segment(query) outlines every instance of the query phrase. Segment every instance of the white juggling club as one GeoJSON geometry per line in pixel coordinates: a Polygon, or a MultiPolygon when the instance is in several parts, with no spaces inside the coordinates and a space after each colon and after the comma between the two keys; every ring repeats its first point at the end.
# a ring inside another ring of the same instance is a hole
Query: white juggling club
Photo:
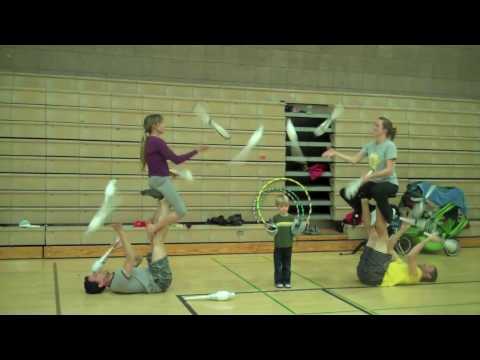
{"type": "Polygon", "coordinates": [[[103,203],[101,207],[94,216],[89,224],[88,228],[86,232],[88,234],[98,230],[104,223],[106,219],[113,211],[116,205],[115,201],[116,187],[117,180],[115,179],[110,181],[105,189],[105,195],[103,203]]]}
{"type": "Polygon", "coordinates": [[[245,160],[248,156],[251,150],[259,143],[263,136],[264,127],[262,125],[253,133],[248,142],[246,146],[231,160],[232,162],[245,160]]]}
{"type": "Polygon", "coordinates": [[[342,115],[344,111],[344,108],[342,104],[337,104],[330,117],[314,130],[314,135],[318,137],[319,136],[323,135],[328,129],[334,121],[342,115]]]}
{"type": "Polygon", "coordinates": [[[235,297],[235,293],[227,291],[217,291],[217,292],[207,295],[187,296],[183,298],[186,300],[205,300],[222,301],[226,301],[231,299],[235,297]]]}
{"type": "Polygon", "coordinates": [[[107,259],[110,254],[116,247],[120,240],[117,236],[116,240],[112,246],[106,251],[104,255],[95,261],[92,266],[91,269],[92,272],[99,272],[106,262],[107,259]]]}

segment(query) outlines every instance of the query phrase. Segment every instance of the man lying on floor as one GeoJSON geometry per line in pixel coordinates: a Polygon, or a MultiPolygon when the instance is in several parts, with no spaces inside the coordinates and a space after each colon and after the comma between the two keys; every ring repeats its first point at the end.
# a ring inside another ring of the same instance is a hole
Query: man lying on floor
{"type": "MultiPolygon", "coordinates": [[[[84,278],[84,287],[87,294],[96,294],[101,293],[107,288],[116,293],[156,293],[165,292],[171,284],[172,280],[172,275],[164,241],[168,230],[168,226],[161,229],[157,234],[152,237],[148,236],[152,246],[152,251],[147,256],[148,268],[143,268],[138,266],[142,259],[136,256],[133,248],[129,242],[123,229],[121,224],[114,224],[112,227],[118,236],[126,254],[125,262],[123,266],[112,273],[105,271],[99,271],[91,274],[84,278]]],[[[162,201],[162,212],[168,211],[168,205],[162,201]]],[[[154,219],[159,217],[155,216],[154,219]]]]}
{"type": "Polygon", "coordinates": [[[375,226],[370,226],[370,218],[368,208],[368,199],[362,201],[362,211],[363,223],[366,228],[368,236],[368,242],[361,256],[357,269],[357,275],[360,281],[365,285],[386,287],[399,285],[414,284],[421,282],[436,282],[438,275],[438,271],[435,266],[426,264],[417,264],[417,257],[425,245],[429,241],[443,241],[436,235],[428,236],[425,240],[415,246],[406,257],[406,261],[399,258],[394,249],[397,242],[410,226],[409,224],[403,223],[399,231],[392,235],[390,239],[386,238],[379,238],[375,226]]]}

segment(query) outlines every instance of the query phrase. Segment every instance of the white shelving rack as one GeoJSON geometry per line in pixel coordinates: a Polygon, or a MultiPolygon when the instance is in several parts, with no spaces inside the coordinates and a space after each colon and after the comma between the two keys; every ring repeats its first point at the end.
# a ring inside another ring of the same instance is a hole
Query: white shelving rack
{"type": "MultiPolygon", "coordinates": [[[[296,108],[296,112],[285,112],[286,122],[290,118],[299,137],[299,144],[306,159],[309,165],[318,164],[328,164],[329,169],[332,161],[319,155],[326,148],[332,146],[332,137],[334,130],[330,129],[317,141],[313,135],[314,129],[329,117],[332,109],[327,106],[320,105],[300,104],[288,103],[286,107],[296,108]],[[309,141],[302,141],[306,136],[309,141]]],[[[328,185],[323,184],[317,185],[309,183],[309,173],[305,171],[290,170],[299,158],[289,155],[291,144],[287,139],[286,146],[287,152],[285,168],[287,169],[285,175],[298,181],[309,191],[314,209],[312,213],[311,220],[324,221],[332,220],[332,204],[330,195],[332,191],[331,182],[332,173],[328,170],[322,174],[322,178],[328,178],[328,185]],[[324,207],[322,211],[314,211],[317,206],[324,207]],[[329,198],[326,201],[325,197],[329,198]]],[[[290,186],[287,184],[286,189],[295,192],[301,193],[300,186],[290,186]]],[[[301,205],[306,205],[307,201],[301,201],[301,205]]]]}

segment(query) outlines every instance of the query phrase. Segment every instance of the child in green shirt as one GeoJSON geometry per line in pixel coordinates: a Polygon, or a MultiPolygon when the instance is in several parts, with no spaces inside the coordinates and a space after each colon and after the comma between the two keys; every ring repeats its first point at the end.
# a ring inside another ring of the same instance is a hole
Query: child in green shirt
{"type": "Polygon", "coordinates": [[[294,237],[304,231],[306,224],[295,219],[295,217],[288,213],[288,210],[290,205],[288,196],[283,195],[276,198],[275,203],[279,211],[279,213],[272,218],[267,225],[267,232],[274,237],[274,276],[275,286],[278,288],[291,288],[291,264],[292,248],[294,237]]]}

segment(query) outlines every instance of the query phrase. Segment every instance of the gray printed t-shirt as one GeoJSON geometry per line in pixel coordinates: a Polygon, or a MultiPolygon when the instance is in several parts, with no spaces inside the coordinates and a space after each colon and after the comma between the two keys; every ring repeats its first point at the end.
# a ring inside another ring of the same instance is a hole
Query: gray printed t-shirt
{"type": "MultiPolygon", "coordinates": [[[[368,156],[369,162],[369,167],[376,165],[375,171],[381,171],[387,168],[387,160],[392,160],[396,159],[397,155],[397,149],[395,143],[388,139],[379,145],[374,141],[364,145],[361,151],[364,155],[368,156]]],[[[378,182],[389,182],[398,186],[399,185],[397,177],[395,167],[391,176],[376,178],[369,181],[380,183],[378,182]]]]}
{"type": "Polygon", "coordinates": [[[151,274],[148,269],[144,268],[133,268],[132,273],[128,279],[124,273],[123,268],[118,268],[114,273],[114,277],[110,285],[110,290],[116,293],[148,293],[152,292],[151,285],[153,282],[153,278],[151,274]]]}

